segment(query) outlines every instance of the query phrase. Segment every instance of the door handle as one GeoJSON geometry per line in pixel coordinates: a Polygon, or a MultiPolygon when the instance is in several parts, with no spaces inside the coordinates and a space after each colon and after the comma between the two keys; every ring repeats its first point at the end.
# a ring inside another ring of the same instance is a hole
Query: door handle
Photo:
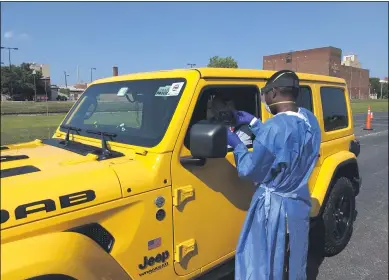
{"type": "Polygon", "coordinates": [[[204,158],[185,157],[184,157],[180,159],[181,164],[184,165],[204,166],[206,162],[206,159],[204,158]]]}

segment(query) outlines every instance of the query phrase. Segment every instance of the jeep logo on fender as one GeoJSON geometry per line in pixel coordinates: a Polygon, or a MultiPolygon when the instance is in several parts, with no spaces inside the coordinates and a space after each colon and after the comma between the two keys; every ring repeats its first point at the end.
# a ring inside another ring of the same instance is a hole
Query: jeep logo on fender
{"type": "Polygon", "coordinates": [[[152,266],[156,264],[157,263],[165,263],[166,261],[169,257],[169,253],[170,252],[166,251],[165,252],[157,254],[155,257],[151,257],[149,258],[145,256],[144,259],[144,263],[139,265],[138,267],[142,270],[146,269],[148,266],[152,266]]]}
{"type": "MultiPolygon", "coordinates": [[[[15,212],[15,219],[17,220],[26,218],[30,214],[39,212],[43,211],[47,212],[51,212],[57,210],[56,205],[54,200],[50,199],[46,199],[42,200],[16,206],[15,212]]],[[[92,190],[80,191],[82,192],[73,193],[65,195],[59,197],[60,205],[61,209],[93,201],[96,197],[95,192],[92,190]]],[[[8,211],[4,209],[1,209],[1,223],[4,223],[8,221],[10,217],[10,215],[8,211]]]]}

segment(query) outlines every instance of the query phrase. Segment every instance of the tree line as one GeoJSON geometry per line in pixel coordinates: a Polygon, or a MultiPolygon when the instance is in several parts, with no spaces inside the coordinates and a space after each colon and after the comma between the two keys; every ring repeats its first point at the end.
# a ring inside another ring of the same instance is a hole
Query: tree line
{"type": "Polygon", "coordinates": [[[8,66],[1,66],[1,94],[4,94],[10,97],[14,100],[33,100],[35,95],[35,86],[36,88],[37,95],[45,95],[47,91],[47,93],[50,98],[50,88],[48,84],[45,86],[44,82],[42,82],[42,73],[39,71],[35,71],[35,75],[31,68],[29,63],[23,63],[18,66],[14,65],[8,66]]]}
{"type": "Polygon", "coordinates": [[[370,93],[373,94],[373,93],[377,94],[377,98],[380,99],[387,99],[388,97],[388,83],[383,83],[382,86],[382,97],[381,94],[381,86],[380,79],[378,78],[374,78],[374,77],[369,79],[370,85],[370,93]]]}
{"type": "MultiPolygon", "coordinates": [[[[13,65],[11,67],[5,66],[1,66],[1,93],[9,96],[15,100],[33,100],[35,94],[34,75],[29,63],[23,63],[19,66],[13,65]]],[[[212,56],[209,60],[207,67],[218,68],[238,68],[238,62],[231,56],[226,57],[212,56]]],[[[378,98],[388,98],[388,83],[384,83],[382,86],[382,97],[381,94],[381,83],[379,82],[379,78],[372,77],[370,80],[370,93],[376,93],[378,98]]],[[[47,93],[50,98],[51,93],[49,85],[46,85],[46,90],[44,84],[41,80],[42,76],[42,72],[36,71],[35,80],[37,95],[45,95],[47,93]]],[[[65,94],[68,92],[63,92],[61,93],[65,94]]]]}

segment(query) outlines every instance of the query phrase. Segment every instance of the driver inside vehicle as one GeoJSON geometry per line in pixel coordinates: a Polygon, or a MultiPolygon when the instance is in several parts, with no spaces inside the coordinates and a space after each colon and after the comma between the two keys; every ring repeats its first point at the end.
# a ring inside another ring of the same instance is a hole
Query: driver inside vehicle
{"type": "MultiPolygon", "coordinates": [[[[220,94],[216,95],[212,95],[208,102],[207,117],[207,122],[221,123],[225,125],[229,129],[233,132],[237,134],[241,141],[247,146],[252,145],[252,133],[247,125],[240,126],[236,126],[234,114],[234,111],[236,111],[234,101],[230,98],[226,96],[222,96],[220,94]]],[[[232,148],[229,145],[228,148],[232,148]]]]}

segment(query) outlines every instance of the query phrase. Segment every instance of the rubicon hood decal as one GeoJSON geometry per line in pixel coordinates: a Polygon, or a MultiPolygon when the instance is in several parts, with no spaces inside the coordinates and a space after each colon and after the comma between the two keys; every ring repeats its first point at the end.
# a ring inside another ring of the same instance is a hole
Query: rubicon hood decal
{"type": "Polygon", "coordinates": [[[39,172],[40,170],[40,169],[34,166],[28,165],[27,166],[23,166],[5,169],[1,170],[0,177],[0,178],[4,178],[14,176],[22,175],[35,172],[39,172]]]}
{"type": "Polygon", "coordinates": [[[26,159],[30,158],[26,155],[14,155],[16,156],[11,155],[7,155],[5,156],[1,156],[0,158],[0,162],[14,161],[16,160],[26,159]]]}

